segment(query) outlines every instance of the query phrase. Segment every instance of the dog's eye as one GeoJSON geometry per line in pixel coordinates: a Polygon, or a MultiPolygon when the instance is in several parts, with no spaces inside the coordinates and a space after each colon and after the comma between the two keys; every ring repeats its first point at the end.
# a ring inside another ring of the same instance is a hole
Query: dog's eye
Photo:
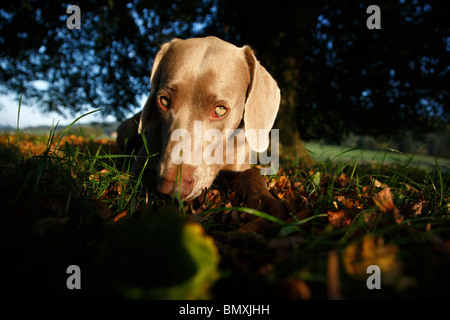
{"type": "Polygon", "coordinates": [[[168,97],[164,96],[160,96],[158,100],[159,100],[159,105],[164,109],[168,109],[170,105],[170,101],[168,97]]]}
{"type": "Polygon", "coordinates": [[[222,106],[217,106],[215,109],[215,113],[217,117],[221,117],[225,115],[227,113],[228,109],[226,107],[222,106]]]}

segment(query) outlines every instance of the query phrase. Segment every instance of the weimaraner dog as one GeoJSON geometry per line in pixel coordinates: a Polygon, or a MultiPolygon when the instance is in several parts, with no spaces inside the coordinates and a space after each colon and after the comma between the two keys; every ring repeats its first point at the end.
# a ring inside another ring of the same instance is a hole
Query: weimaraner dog
{"type": "MultiPolygon", "coordinates": [[[[279,108],[280,91],[275,81],[256,58],[250,46],[238,47],[215,37],[184,39],[175,39],[162,45],[154,60],[151,76],[151,92],[142,112],[122,123],[118,130],[117,145],[128,153],[134,150],[139,155],[135,170],[141,169],[148,154],[158,154],[159,163],[157,167],[157,188],[162,193],[171,195],[176,189],[183,200],[190,200],[199,196],[205,189],[210,187],[219,174],[226,177],[233,177],[232,188],[241,194],[243,200],[248,207],[266,211],[276,216],[284,215],[285,211],[283,205],[270,194],[259,171],[250,168],[250,164],[236,161],[198,162],[193,161],[180,163],[174,160],[174,156],[185,154],[190,146],[194,157],[205,150],[207,137],[195,137],[180,149],[176,149],[182,139],[172,137],[175,133],[216,132],[223,133],[217,141],[224,146],[231,135],[225,133],[237,129],[271,130],[279,108]],[[147,144],[143,144],[142,136],[144,136],[147,144]]],[[[260,151],[256,141],[246,136],[244,145],[233,142],[234,148],[245,148],[245,158],[248,159],[249,146],[254,150],[260,151]]],[[[238,152],[233,154],[235,161],[238,152]]]]}

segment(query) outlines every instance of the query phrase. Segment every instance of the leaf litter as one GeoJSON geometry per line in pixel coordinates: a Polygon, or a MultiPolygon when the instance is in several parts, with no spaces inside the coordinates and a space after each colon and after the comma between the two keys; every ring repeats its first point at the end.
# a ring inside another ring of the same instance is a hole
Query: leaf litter
{"type": "MultiPolygon", "coordinates": [[[[268,190],[284,204],[289,216],[283,220],[272,218],[265,213],[245,208],[240,195],[221,184],[214,185],[192,202],[181,204],[148,190],[144,193],[130,193],[130,176],[112,171],[110,167],[101,166],[85,175],[79,167],[70,167],[74,185],[88,183],[73,190],[70,202],[67,196],[56,196],[63,189],[56,185],[57,194],[38,194],[30,201],[20,197],[7,215],[3,214],[1,228],[7,239],[21,244],[9,248],[8,253],[25,255],[18,262],[47,264],[70,260],[73,251],[91,266],[88,273],[101,276],[99,281],[92,281],[92,296],[105,293],[105,288],[112,288],[113,297],[171,299],[238,298],[333,299],[371,297],[380,294],[367,289],[365,282],[368,265],[377,265],[382,269],[383,297],[429,297],[430,293],[450,283],[446,271],[450,264],[450,238],[448,177],[432,184],[422,184],[425,180],[399,179],[393,167],[380,167],[376,170],[369,166],[360,166],[343,170],[334,166],[318,164],[313,168],[304,168],[286,160],[277,175],[266,178],[268,190]],[[25,257],[34,251],[16,234],[17,228],[32,234],[32,239],[40,239],[33,244],[47,246],[57,257],[43,263],[35,254],[25,257]],[[158,232],[150,231],[138,227],[150,224],[141,220],[155,215],[163,207],[168,207],[181,226],[177,231],[164,223],[164,218],[153,219],[151,224],[158,224],[158,232]],[[107,237],[102,235],[126,224],[130,225],[109,250],[108,259],[99,260],[107,237]],[[174,247],[180,256],[168,256],[160,253],[168,250],[167,234],[182,240],[174,247]],[[442,195],[430,191],[438,182],[447,186],[442,195]],[[118,199],[123,198],[130,202],[133,197],[142,199],[127,207],[121,206],[118,199]],[[179,261],[170,268],[153,268],[154,264],[164,265],[171,261],[179,261]],[[158,277],[166,280],[169,272],[178,283],[158,282],[158,277]],[[119,246],[128,254],[124,260],[116,254],[119,246]],[[136,270],[134,265],[143,263],[149,268],[136,270]],[[147,252],[129,249],[137,246],[148,248],[147,252]],[[54,246],[61,247],[61,252],[52,250],[54,246]],[[435,199],[440,199],[440,206],[435,199]]],[[[10,173],[2,173],[3,180],[18,184],[12,178],[21,165],[19,160],[8,160],[7,166],[10,173]]],[[[95,148],[95,142],[91,141],[90,146],[95,148]]],[[[30,151],[30,144],[23,144],[30,151]]],[[[49,273],[42,283],[49,279],[49,273]]]]}

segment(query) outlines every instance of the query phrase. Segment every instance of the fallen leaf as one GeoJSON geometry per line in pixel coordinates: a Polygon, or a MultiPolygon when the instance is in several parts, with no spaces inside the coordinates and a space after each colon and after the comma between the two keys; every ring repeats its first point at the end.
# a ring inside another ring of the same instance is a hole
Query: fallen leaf
{"type": "Polygon", "coordinates": [[[337,187],[346,188],[349,184],[350,180],[348,176],[344,173],[343,173],[335,180],[335,184],[337,187]]]}
{"type": "Polygon", "coordinates": [[[398,275],[400,266],[397,260],[398,247],[394,245],[385,245],[383,238],[376,238],[370,235],[366,235],[361,243],[354,242],[347,246],[344,251],[342,260],[346,271],[349,275],[356,276],[361,276],[366,274],[367,265],[368,266],[373,264],[378,265],[382,264],[386,272],[388,270],[398,275]]]}
{"type": "Polygon", "coordinates": [[[337,196],[336,197],[336,201],[337,200],[348,209],[351,210],[355,211],[362,210],[363,208],[362,204],[358,200],[347,197],[345,196],[339,195],[337,196]]]}
{"type": "Polygon", "coordinates": [[[381,212],[386,213],[391,213],[397,223],[401,223],[403,221],[404,217],[400,214],[398,209],[394,206],[392,194],[389,187],[384,189],[383,189],[376,194],[373,198],[374,201],[377,206],[381,212]]]}
{"type": "Polygon", "coordinates": [[[297,181],[295,181],[292,186],[293,186],[294,189],[298,189],[303,190],[303,182],[297,181]]]}
{"type": "Polygon", "coordinates": [[[362,243],[358,243],[354,242],[347,246],[343,253],[342,259],[345,270],[351,276],[359,278],[367,278],[367,267],[371,265],[377,265],[380,269],[382,274],[381,279],[382,283],[395,286],[400,289],[404,289],[404,288],[414,284],[414,280],[402,274],[403,264],[398,257],[399,248],[394,244],[385,244],[383,238],[370,235],[366,235],[363,239],[362,243]]]}
{"type": "Polygon", "coordinates": [[[287,176],[281,176],[279,180],[276,182],[276,186],[281,189],[285,186],[288,181],[286,177],[287,176]]]}
{"type": "Polygon", "coordinates": [[[272,179],[268,184],[267,187],[269,190],[275,187],[275,186],[277,182],[277,181],[276,179],[272,179]]]}
{"type": "Polygon", "coordinates": [[[208,191],[206,203],[208,204],[208,208],[212,209],[220,207],[222,204],[221,200],[220,191],[214,189],[209,192],[208,191]]]}
{"type": "Polygon", "coordinates": [[[423,206],[428,202],[424,201],[418,201],[420,202],[412,203],[408,203],[402,206],[402,211],[405,215],[412,216],[417,216],[422,214],[423,206]]]}
{"type": "Polygon", "coordinates": [[[382,183],[376,179],[372,179],[373,183],[373,186],[376,188],[389,188],[388,185],[382,183]]]}
{"type": "Polygon", "coordinates": [[[280,200],[283,199],[288,200],[294,202],[295,202],[295,197],[292,189],[290,188],[286,190],[286,191],[278,193],[277,195],[280,200]]]}
{"type": "Polygon", "coordinates": [[[380,191],[375,195],[373,199],[378,208],[384,213],[392,211],[396,208],[393,202],[392,194],[390,190],[390,188],[385,188],[380,191]]]}
{"type": "Polygon", "coordinates": [[[125,210],[121,212],[114,217],[113,221],[116,222],[118,221],[127,215],[127,210],[125,210]]]}
{"type": "Polygon", "coordinates": [[[419,192],[416,188],[406,183],[402,182],[402,183],[399,184],[403,184],[401,185],[405,186],[406,190],[411,192],[415,193],[419,192]]]}
{"type": "Polygon", "coordinates": [[[328,219],[331,225],[332,224],[335,228],[339,228],[345,226],[350,226],[352,222],[352,218],[351,213],[343,209],[341,209],[337,211],[328,211],[328,219]]]}

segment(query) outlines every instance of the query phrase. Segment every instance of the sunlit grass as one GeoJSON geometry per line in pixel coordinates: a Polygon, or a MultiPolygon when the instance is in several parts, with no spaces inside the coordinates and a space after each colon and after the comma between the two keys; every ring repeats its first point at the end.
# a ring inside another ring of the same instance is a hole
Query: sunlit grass
{"type": "MultiPolygon", "coordinates": [[[[209,234],[216,235],[225,256],[234,254],[234,250],[249,250],[247,241],[255,241],[272,249],[251,254],[259,257],[271,251],[270,271],[263,273],[264,281],[271,283],[280,278],[295,279],[320,292],[319,297],[324,297],[328,280],[325,270],[329,263],[330,252],[336,253],[342,266],[340,280],[343,284],[344,295],[351,296],[358,278],[365,276],[362,262],[382,265],[387,279],[384,284],[403,295],[405,288],[413,290],[430,279],[409,269],[407,263],[425,258],[421,248],[447,256],[450,251],[450,221],[450,178],[444,159],[424,160],[417,155],[406,155],[394,150],[373,151],[307,145],[317,162],[311,167],[302,167],[295,158],[282,155],[278,174],[266,178],[269,191],[284,203],[289,215],[289,219],[279,219],[265,212],[245,207],[238,195],[223,186],[215,185],[193,202],[185,203],[177,196],[171,197],[163,196],[156,191],[155,177],[147,173],[155,165],[153,155],[149,154],[144,160],[144,168],[138,172],[131,171],[135,155],[121,155],[113,141],[92,139],[84,136],[81,127],[79,136],[69,132],[77,125],[75,120],[68,128],[60,131],[55,124],[47,135],[39,136],[30,135],[17,130],[15,134],[3,134],[0,138],[0,165],[2,169],[0,195],[2,206],[8,209],[1,215],[0,226],[4,232],[13,232],[11,221],[17,221],[17,225],[32,224],[31,232],[58,232],[63,229],[69,231],[62,236],[76,239],[76,247],[88,247],[100,241],[101,227],[92,228],[98,219],[108,225],[141,213],[144,207],[147,213],[162,207],[174,208],[187,218],[200,224],[209,234]],[[297,244],[281,260],[276,244],[292,243],[297,244]]],[[[426,272],[442,268],[431,262],[426,272]]]]}

